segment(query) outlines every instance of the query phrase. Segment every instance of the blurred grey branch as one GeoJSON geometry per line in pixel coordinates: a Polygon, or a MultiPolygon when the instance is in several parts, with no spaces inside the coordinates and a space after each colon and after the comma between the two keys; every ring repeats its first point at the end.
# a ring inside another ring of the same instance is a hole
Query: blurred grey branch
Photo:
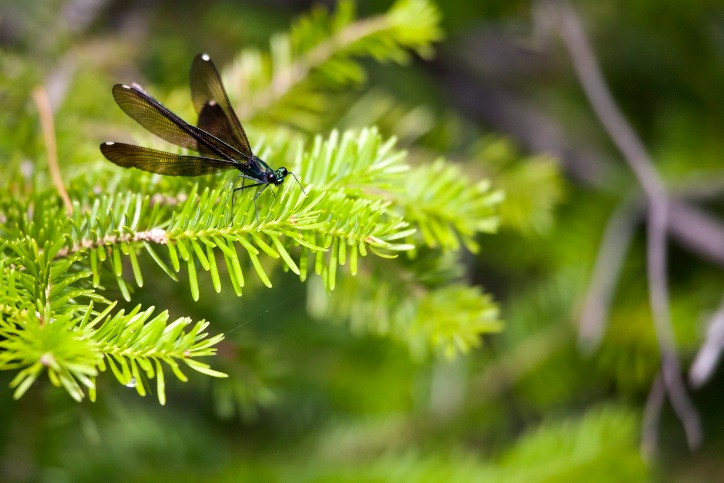
{"type": "Polygon", "coordinates": [[[591,352],[599,346],[602,339],[611,301],[617,281],[631,241],[640,217],[641,207],[629,201],[622,202],[611,216],[606,226],[589,286],[584,300],[579,329],[579,346],[587,352],[591,352]]]}
{"type": "Polygon", "coordinates": [[[656,376],[651,386],[644,410],[642,426],[642,433],[640,445],[640,450],[643,455],[650,460],[656,453],[659,430],[659,422],[663,406],[666,396],[666,387],[660,371],[656,376]]]}
{"type": "MultiPolygon", "coordinates": [[[[600,249],[590,286],[585,297],[579,336],[580,345],[591,351],[599,345],[604,333],[613,293],[618,282],[626,248],[640,222],[647,219],[649,304],[652,311],[661,357],[661,382],[685,428],[690,447],[695,449],[701,441],[702,433],[698,415],[687,394],[670,321],[667,264],[667,247],[668,237],[696,255],[713,264],[724,266],[724,227],[721,220],[703,210],[696,202],[719,197],[723,187],[718,185],[692,186],[682,191],[668,192],[646,148],[618,107],[605,82],[578,16],[565,2],[543,0],[534,6],[537,45],[545,48],[532,48],[507,33],[489,29],[478,32],[468,38],[456,61],[442,60],[434,65],[457,108],[479,122],[508,133],[530,151],[551,153],[560,159],[573,179],[600,192],[616,193],[622,173],[602,149],[576,143],[563,125],[517,89],[516,79],[526,75],[542,75],[556,61],[554,56],[545,54],[556,37],[562,38],[580,82],[598,119],[620,152],[641,187],[641,191],[629,194],[610,218],[600,249]]],[[[658,400],[653,386],[644,427],[661,412],[649,410],[658,400]]],[[[657,432],[645,428],[643,438],[656,437],[657,432]]],[[[655,442],[645,441],[642,445],[655,448],[655,442]]]]}
{"type": "Polygon", "coordinates": [[[692,386],[698,388],[705,384],[711,377],[721,357],[721,353],[724,348],[724,298],[718,309],[708,322],[706,339],[700,348],[689,371],[689,380],[692,386]]]}
{"type": "MultiPolygon", "coordinates": [[[[563,0],[545,0],[541,6],[551,15],[572,61],[576,73],[588,99],[598,118],[632,170],[647,199],[647,271],[651,309],[661,356],[661,373],[663,384],[675,410],[684,427],[690,449],[696,448],[701,444],[702,430],[699,416],[687,393],[683,379],[670,319],[667,268],[667,234],[670,223],[669,212],[669,196],[654,167],[653,161],[642,143],[618,107],[606,84],[579,18],[575,11],[563,0]]],[[[598,303],[591,302],[587,307],[599,310],[605,305],[605,300],[598,303]]],[[[643,445],[651,449],[656,444],[649,441],[643,445]]],[[[644,437],[657,434],[645,430],[644,437]]],[[[652,395],[650,401],[660,400],[652,395]]],[[[584,314],[584,319],[594,316],[584,314]]],[[[655,383],[652,392],[657,388],[655,383]]],[[[599,322],[604,323],[601,316],[599,322]]]]}

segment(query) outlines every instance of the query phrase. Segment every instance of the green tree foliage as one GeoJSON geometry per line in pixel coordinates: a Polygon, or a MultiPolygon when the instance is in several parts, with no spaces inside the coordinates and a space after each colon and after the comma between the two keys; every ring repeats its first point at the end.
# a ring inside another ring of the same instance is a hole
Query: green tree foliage
{"type": "Polygon", "coordinates": [[[718,358],[721,346],[715,321],[722,294],[721,251],[680,242],[721,224],[722,130],[721,8],[714,2],[588,4],[407,0],[321,2],[304,13],[300,2],[176,1],[83,3],[63,0],[0,5],[0,481],[584,481],[711,480],[721,475],[718,358]],[[185,120],[195,121],[188,88],[188,62],[200,51],[212,55],[256,153],[274,168],[285,166],[297,176],[261,194],[242,192],[230,203],[232,173],[188,179],[121,169],[101,158],[97,144],[112,139],[169,151],[175,149],[138,127],[112,103],[111,84],[137,82],[185,120]],[[563,37],[556,7],[574,6],[611,95],[643,142],[670,199],[697,209],[671,226],[667,258],[673,352],[704,429],[704,446],[694,455],[686,451],[681,421],[668,393],[661,397],[661,346],[649,301],[647,208],[640,185],[591,108],[563,37]],[[40,120],[54,119],[59,163],[53,163],[40,120]],[[53,113],[40,114],[30,92],[45,85],[53,113]],[[57,164],[68,195],[67,208],[51,169],[57,164]],[[585,330],[581,312],[598,321],[585,330]]]}
{"type": "MultiPolygon", "coordinates": [[[[496,308],[490,297],[462,282],[452,270],[438,270],[434,284],[422,282],[438,259],[466,247],[476,251],[475,235],[497,228],[496,208],[502,198],[487,182],[474,183],[446,161],[413,167],[405,162],[406,153],[395,147],[395,138],[384,139],[374,127],[316,137],[305,147],[278,147],[294,141],[294,136],[276,139],[272,148],[296,153],[289,167],[301,183],[287,182],[276,194],[270,189],[254,202],[255,191],[247,190],[231,205],[226,180],[168,180],[133,170],[117,173],[113,188],[103,177],[106,167],[69,181],[72,213],[68,215],[53,188],[36,181],[28,196],[3,196],[3,301],[0,369],[18,371],[11,384],[19,399],[46,370],[50,381],[80,400],[86,390],[96,398],[96,378],[108,369],[121,384],[135,387],[139,395],[146,395],[146,380],[155,379],[159,402],[166,402],[164,368],[185,382],[180,363],[209,376],[227,377],[197,358],[214,355],[223,335],[208,336],[209,322],[193,323],[185,317],[169,323],[166,310],[153,317],[154,307],[118,310],[106,283],[112,279],[124,300],[132,300],[130,283],[143,287],[145,265],[155,264],[174,281],[184,269],[193,301],[200,300],[200,285],[210,283],[217,293],[222,291],[222,276],[237,296],[242,296],[250,271],[270,289],[276,268],[295,273],[302,282],[316,274],[327,291],[334,291],[340,277],[345,281],[343,294],[329,299],[364,301],[352,307],[336,301],[334,314],[354,314],[353,324],[369,326],[417,347],[421,345],[451,357],[478,345],[480,334],[500,329],[496,308]],[[410,292],[392,290],[386,270],[407,281],[410,292]],[[405,267],[391,265],[401,253],[406,257],[405,267]],[[425,257],[416,257],[416,247],[429,247],[425,257]],[[396,330],[380,330],[380,325],[395,325],[396,330]],[[377,259],[373,265],[365,263],[370,254],[377,259]]],[[[381,60],[408,61],[407,49],[429,53],[431,42],[439,37],[435,8],[423,1],[400,1],[386,15],[356,22],[350,2],[343,2],[332,16],[319,9],[295,25],[289,35],[274,39],[269,57],[247,52],[241,55],[245,82],[229,84],[249,92],[264,105],[254,107],[267,115],[275,112],[290,123],[311,107],[294,101],[323,97],[323,88],[360,83],[365,73],[355,57],[366,56],[381,60]]],[[[9,178],[3,187],[9,195],[15,179],[9,178]]]]}

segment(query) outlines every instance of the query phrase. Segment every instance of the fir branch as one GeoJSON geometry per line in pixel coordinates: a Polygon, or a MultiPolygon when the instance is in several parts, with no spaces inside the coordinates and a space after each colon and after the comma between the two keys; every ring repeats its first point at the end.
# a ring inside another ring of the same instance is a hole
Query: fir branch
{"type": "Polygon", "coordinates": [[[199,357],[212,356],[217,352],[214,346],[224,339],[221,334],[208,338],[208,334],[203,332],[210,325],[204,321],[197,322],[187,333],[183,330],[191,324],[191,318],[184,317],[168,324],[169,311],[163,311],[150,320],[155,307],[150,307],[141,313],[139,305],[127,314],[121,310],[113,316],[100,315],[88,323],[88,328],[92,328],[97,324],[101,324],[99,329],[92,331],[90,338],[96,342],[96,350],[105,357],[97,364],[101,373],[109,367],[120,384],[135,388],[139,395],[146,396],[144,380],[156,378],[156,391],[160,404],[165,404],[165,377],[163,368],[165,364],[180,381],[187,382],[187,377],[179,367],[179,360],[194,370],[213,377],[227,377],[226,374],[211,369],[209,365],[195,360],[199,357]]]}
{"type": "MultiPolygon", "coordinates": [[[[209,273],[214,290],[221,291],[221,274],[225,272],[236,295],[242,295],[246,268],[252,267],[261,281],[271,288],[270,269],[280,266],[304,279],[314,270],[327,290],[335,289],[339,266],[348,266],[351,276],[360,272],[360,258],[372,253],[382,260],[415,249],[417,229],[426,230],[434,217],[440,246],[452,249],[458,247],[447,240],[452,232],[470,247],[475,233],[489,229],[493,214],[481,210],[497,203],[481,184],[472,189],[469,180],[447,181],[435,191],[428,182],[436,175],[405,164],[405,152],[395,148],[395,139],[383,140],[375,128],[316,137],[309,149],[299,149],[293,169],[307,189],[290,182],[262,193],[244,190],[231,205],[228,186],[214,178],[191,180],[154,176],[133,171],[107,175],[98,170],[69,182],[74,211],[68,216],[56,199],[39,190],[26,199],[2,200],[0,208],[3,258],[0,262],[0,370],[18,370],[13,386],[19,398],[45,370],[53,384],[62,386],[77,400],[88,391],[94,400],[98,374],[109,369],[120,383],[134,386],[140,395],[146,395],[146,381],[155,378],[159,402],[165,403],[165,369],[185,381],[182,364],[210,376],[224,377],[196,359],[213,354],[222,336],[209,337],[203,332],[208,324],[183,318],[169,324],[167,311],[153,317],[153,308],[111,313],[116,304],[103,297],[102,271],[110,273],[124,298],[130,301],[129,269],[137,286],[145,283],[141,268],[151,260],[173,279],[185,267],[193,299],[199,299],[198,268],[209,273]],[[427,217],[411,216],[410,206],[421,201],[410,194],[408,185],[416,180],[444,202],[426,210],[427,217]],[[443,196],[449,187],[472,194],[456,204],[443,196]],[[485,194],[477,205],[474,195],[485,194]]],[[[320,89],[360,83],[365,72],[354,58],[369,56],[381,61],[406,62],[411,49],[426,56],[431,43],[440,37],[437,10],[425,0],[400,0],[384,15],[355,22],[352,2],[342,2],[334,15],[319,10],[295,26],[290,34],[273,39],[271,55],[246,52],[239,62],[251,62],[254,68],[226,72],[237,80],[226,84],[254,94],[244,98],[257,100],[241,116],[277,116],[299,120],[330,99],[320,89]]],[[[439,303],[436,288],[410,284],[417,315],[394,337],[422,340],[425,346],[448,355],[475,346],[478,334],[491,329],[483,295],[454,285],[440,295],[455,301],[456,324],[441,317],[425,318],[426,307],[439,303]]],[[[365,263],[363,282],[385,278],[365,263]]],[[[273,148],[283,156],[291,144],[291,135],[273,148]]],[[[405,299],[392,304],[393,318],[405,312],[405,299]]],[[[379,289],[393,290],[386,280],[379,289]]],[[[448,168],[435,172],[442,180],[448,168]]],[[[266,157],[266,150],[257,146],[257,152],[266,157]]]]}
{"type": "Polygon", "coordinates": [[[497,209],[503,198],[502,191],[491,191],[490,183],[484,180],[473,184],[469,180],[469,176],[456,166],[440,159],[432,164],[416,168],[405,179],[405,192],[397,196],[397,204],[404,214],[405,219],[412,221],[418,228],[426,246],[433,248],[438,246],[446,250],[458,250],[460,245],[459,240],[473,253],[479,249],[474,237],[478,234],[494,232],[498,225],[497,209]]]}
{"type": "MultiPolygon", "coordinates": [[[[105,370],[104,357],[112,356],[121,369],[116,375],[123,374],[127,365],[133,377],[157,378],[157,392],[161,404],[165,401],[165,386],[161,361],[169,366],[179,379],[186,380],[175,359],[181,359],[189,367],[210,376],[224,377],[195,358],[214,354],[213,346],[222,339],[221,335],[209,338],[202,332],[208,323],[199,322],[186,334],[183,329],[191,320],[183,318],[167,326],[168,313],[162,313],[148,323],[153,307],[138,315],[139,307],[126,316],[122,311],[111,318],[108,314],[114,306],[87,283],[93,272],[76,268],[83,260],[81,250],[72,253],[68,248],[68,237],[51,229],[60,225],[70,226],[69,220],[47,214],[61,212],[60,206],[38,203],[39,207],[49,209],[47,213],[37,212],[39,218],[45,220],[47,230],[37,230],[37,239],[28,235],[2,243],[3,257],[0,262],[0,370],[18,370],[10,385],[15,388],[14,397],[20,398],[45,371],[52,385],[64,387],[75,400],[82,400],[86,389],[95,398],[95,379],[99,370],[105,370]],[[93,302],[108,306],[102,313],[93,312],[93,302]],[[46,239],[40,249],[39,244],[47,235],[56,235],[54,241],[46,239]]],[[[31,222],[25,226],[31,231],[35,231],[31,222]]]]}
{"type": "Polygon", "coordinates": [[[428,0],[398,0],[386,14],[362,20],[355,21],[354,3],[350,1],[341,1],[332,15],[319,8],[296,23],[288,35],[277,35],[272,39],[270,54],[248,49],[226,70],[230,95],[247,100],[239,110],[241,119],[250,119],[262,115],[292,124],[296,118],[306,120],[295,124],[308,127],[311,119],[308,113],[323,109],[325,94],[319,91],[320,87],[338,87],[363,82],[366,73],[354,57],[372,56],[377,60],[403,63],[409,60],[409,49],[426,56],[431,54],[431,43],[441,39],[439,12],[428,0]]]}
{"type": "Polygon", "coordinates": [[[16,388],[14,394],[15,399],[21,398],[43,372],[47,371],[49,379],[54,386],[63,386],[73,398],[79,401],[83,398],[83,386],[90,389],[94,387],[94,378],[97,373],[96,365],[100,362],[99,354],[95,351],[94,344],[74,329],[76,319],[68,314],[53,314],[53,318],[49,320],[41,319],[35,311],[25,311],[14,317],[1,317],[0,322],[0,370],[19,370],[9,386],[16,388]]]}
{"type": "Polygon", "coordinates": [[[52,384],[56,386],[63,386],[74,399],[79,400],[84,396],[82,386],[92,388],[98,357],[90,343],[74,330],[76,322],[87,314],[87,305],[79,302],[83,298],[105,302],[103,297],[82,285],[83,280],[91,276],[89,272],[73,270],[74,259],[54,259],[64,240],[61,236],[56,242],[45,241],[43,250],[38,249],[37,240],[27,237],[7,243],[16,256],[0,262],[0,370],[19,370],[9,385],[15,388],[14,398],[22,397],[45,369],[52,384]]]}
{"type": "Polygon", "coordinates": [[[310,283],[310,311],[315,317],[325,319],[349,319],[350,326],[355,332],[370,333],[388,337],[408,346],[414,357],[421,359],[433,354],[449,359],[468,352],[479,345],[481,335],[501,330],[497,306],[489,295],[484,294],[479,288],[466,285],[459,281],[460,267],[453,257],[443,256],[438,252],[426,252],[423,256],[414,260],[398,259],[393,270],[376,265],[370,270],[361,271],[356,277],[345,276],[341,278],[334,296],[320,296],[320,284],[310,283]]]}
{"type": "Polygon", "coordinates": [[[92,318],[93,306],[92,301],[80,317],[69,314],[54,314],[51,320],[43,320],[33,311],[24,311],[12,317],[0,317],[0,370],[19,370],[10,385],[16,388],[14,398],[20,398],[45,370],[54,386],[63,386],[74,399],[81,400],[84,396],[83,386],[90,391],[91,398],[95,399],[95,377],[106,369],[106,361],[119,382],[125,385],[134,385],[141,396],[146,394],[143,379],[157,378],[157,395],[161,404],[165,404],[165,381],[162,363],[166,364],[181,381],[187,380],[177,361],[181,361],[192,369],[213,377],[227,377],[222,373],[214,370],[207,364],[199,362],[196,358],[215,354],[214,346],[224,338],[221,334],[207,339],[207,334],[202,331],[208,326],[207,322],[198,322],[188,333],[182,330],[192,322],[186,317],[167,325],[168,313],[163,312],[150,321],[154,308],[139,313],[140,305],[128,314],[120,311],[113,316],[108,315],[115,304],[110,304],[105,311],[92,318]]]}
{"type": "Polygon", "coordinates": [[[376,127],[358,130],[348,130],[341,135],[334,129],[325,141],[320,135],[315,137],[311,149],[302,155],[299,163],[304,182],[312,184],[311,189],[328,190],[339,190],[349,197],[359,197],[364,189],[366,196],[375,196],[379,191],[390,190],[401,182],[403,174],[409,170],[409,166],[403,162],[406,156],[405,151],[395,150],[396,138],[391,138],[384,142],[376,127]]]}
{"type": "Polygon", "coordinates": [[[305,194],[295,183],[286,183],[280,191],[270,188],[259,197],[252,191],[243,192],[236,200],[235,209],[231,214],[228,187],[225,183],[198,193],[199,184],[193,184],[185,199],[174,206],[151,205],[149,196],[141,193],[121,193],[96,198],[89,209],[75,211],[71,221],[73,229],[72,244],[58,251],[59,256],[72,255],[89,256],[94,286],[99,286],[102,266],[111,270],[125,298],[131,297],[123,277],[123,258],[128,257],[137,286],[143,283],[137,252],[142,248],[172,279],[186,265],[193,300],[199,297],[197,266],[209,272],[216,292],[221,290],[220,276],[216,262],[217,255],[223,257],[232,286],[237,295],[243,294],[244,278],[241,260],[248,259],[261,281],[271,288],[271,280],[259,257],[266,256],[280,260],[284,266],[305,280],[311,267],[322,277],[330,290],[334,288],[336,267],[349,262],[354,274],[360,256],[365,256],[370,251],[378,256],[389,257],[414,248],[411,244],[399,241],[414,233],[401,216],[389,210],[390,203],[382,198],[382,190],[395,187],[396,182],[408,167],[402,162],[406,153],[394,149],[394,138],[384,142],[375,129],[365,129],[359,132],[332,133],[326,142],[318,137],[309,151],[298,154],[300,179],[311,182],[305,194]],[[163,260],[153,246],[164,246],[168,254],[168,262],[163,260]],[[298,262],[292,255],[300,251],[298,262]],[[245,256],[238,255],[241,247],[245,256]]]}
{"type": "MultiPolygon", "coordinates": [[[[223,195],[224,186],[196,194],[195,185],[184,201],[172,209],[168,222],[149,213],[148,198],[128,194],[102,198],[82,218],[74,221],[77,233],[88,233],[88,240],[74,242],[74,247],[90,250],[96,286],[99,280],[98,266],[106,260],[117,278],[122,277],[121,255],[129,256],[136,281],[142,281],[135,251],[144,247],[155,262],[171,275],[187,266],[193,299],[199,298],[198,265],[210,273],[215,290],[221,291],[220,277],[216,263],[217,254],[222,256],[233,288],[240,295],[245,282],[238,249],[242,248],[261,280],[270,287],[271,281],[259,258],[263,255],[282,261],[284,266],[305,280],[310,269],[320,276],[328,290],[336,288],[337,266],[348,265],[352,276],[358,272],[359,258],[370,251],[381,257],[394,257],[398,252],[411,250],[414,231],[419,228],[427,244],[453,250],[459,248],[458,237],[473,250],[475,233],[492,230],[495,225],[495,207],[500,200],[500,193],[491,192],[487,183],[471,184],[459,169],[442,161],[412,170],[403,162],[405,153],[394,149],[394,138],[384,142],[375,129],[366,129],[359,132],[332,133],[326,141],[317,136],[311,148],[298,156],[299,172],[303,181],[308,182],[306,196],[294,184],[285,186],[275,200],[259,201],[258,222],[251,192],[241,195],[229,226],[228,202],[223,195]],[[163,262],[152,247],[156,243],[167,247],[170,263],[163,262]],[[291,256],[295,248],[301,251],[297,262],[291,256]],[[156,221],[156,226],[146,226],[146,219],[156,221]]],[[[479,334],[496,328],[493,304],[459,285],[443,296],[455,301],[448,313],[460,323],[452,328],[440,314],[433,316],[434,311],[420,308],[432,304],[441,297],[435,291],[411,289],[416,296],[415,308],[411,313],[403,304],[389,313],[403,321],[402,313],[412,316],[409,326],[395,337],[416,340],[415,344],[450,356],[475,346],[479,334]]],[[[389,301],[389,297],[361,295],[361,300],[389,301]]],[[[381,284],[379,294],[394,287],[381,284]]],[[[352,313],[367,313],[358,307],[352,313]]]]}
{"type": "Polygon", "coordinates": [[[408,229],[408,224],[400,217],[385,216],[384,208],[386,204],[378,201],[370,203],[366,200],[345,199],[340,196],[332,198],[333,212],[329,212],[328,221],[322,231],[308,232],[305,237],[308,244],[302,248],[302,267],[307,268],[307,257],[313,255],[315,259],[314,264],[315,274],[321,275],[326,287],[330,290],[335,289],[337,265],[346,265],[349,256],[350,273],[357,274],[358,256],[366,256],[368,249],[380,257],[393,258],[398,252],[413,249],[413,245],[396,241],[411,234],[415,231],[408,229]],[[308,246],[323,246],[329,253],[325,264],[325,254],[320,251],[312,254],[308,246]]]}
{"type": "Polygon", "coordinates": [[[473,150],[473,156],[484,160],[486,165],[493,168],[492,180],[496,187],[506,193],[505,201],[500,208],[500,222],[502,227],[516,231],[525,236],[545,234],[553,228],[555,210],[564,198],[564,182],[559,162],[548,155],[538,155],[524,156],[505,138],[490,137],[479,143],[480,147],[473,150]]]}
{"type": "MultiPolygon", "coordinates": [[[[317,137],[309,150],[300,150],[294,170],[307,185],[306,195],[295,183],[287,183],[280,189],[270,188],[258,198],[253,191],[242,192],[231,213],[228,186],[224,183],[200,190],[200,183],[190,184],[190,191],[176,195],[177,204],[152,203],[149,194],[127,191],[97,197],[83,209],[78,199],[72,215],[68,218],[57,203],[37,202],[32,223],[22,218],[28,209],[18,202],[9,211],[16,222],[14,230],[5,230],[17,238],[4,243],[4,251],[14,254],[3,267],[3,280],[11,281],[4,300],[17,299],[18,286],[24,291],[23,303],[6,304],[4,368],[22,368],[14,382],[20,396],[45,368],[54,384],[63,385],[74,398],[81,398],[85,386],[95,398],[95,374],[109,367],[121,384],[135,384],[138,394],[146,394],[142,378],[156,378],[159,399],[165,402],[163,364],[184,381],[177,359],[207,375],[220,376],[194,358],[212,353],[210,347],[221,339],[199,335],[206,323],[198,323],[186,337],[178,329],[191,323],[185,318],[168,325],[166,312],[151,319],[152,309],[109,315],[112,305],[99,294],[102,268],[110,271],[126,300],[131,298],[124,274],[129,264],[137,286],[143,284],[139,254],[144,252],[172,278],[186,266],[193,299],[199,299],[198,267],[209,273],[215,291],[222,290],[218,260],[222,260],[235,293],[241,296],[245,278],[242,261],[247,260],[265,286],[272,286],[264,256],[305,279],[313,269],[328,291],[337,286],[338,267],[348,265],[351,276],[359,272],[360,258],[372,253],[383,259],[414,248],[416,230],[435,224],[434,239],[447,249],[458,248],[450,239],[459,235],[469,247],[476,232],[492,229],[498,194],[490,193],[486,183],[472,184],[454,167],[441,162],[409,171],[404,152],[394,148],[395,139],[383,140],[375,128],[317,137]],[[29,330],[25,319],[30,311],[40,322],[64,319],[67,325],[46,323],[63,334],[68,346],[86,347],[84,365],[74,361],[84,357],[61,353],[56,346],[38,349],[41,332],[29,330]],[[92,314],[92,300],[107,305],[106,311],[92,314]]],[[[386,278],[373,268],[367,268],[355,295],[361,300],[347,306],[358,326],[362,317],[397,328],[386,333],[409,343],[416,353],[438,352],[448,357],[476,346],[480,334],[497,328],[494,305],[475,289],[453,284],[448,287],[417,285],[414,275],[403,281],[386,278]],[[448,302],[446,316],[435,309],[443,298],[448,302]],[[407,296],[398,289],[407,283],[407,296]]]]}

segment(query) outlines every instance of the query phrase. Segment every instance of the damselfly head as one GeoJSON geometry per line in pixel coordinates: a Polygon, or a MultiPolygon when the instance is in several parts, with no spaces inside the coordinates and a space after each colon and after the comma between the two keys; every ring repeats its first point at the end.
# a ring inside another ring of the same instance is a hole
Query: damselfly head
{"type": "Polygon", "coordinates": [[[274,185],[278,185],[282,184],[285,178],[288,174],[288,170],[284,167],[280,167],[274,172],[273,176],[273,180],[270,179],[270,182],[276,184],[274,185]]]}

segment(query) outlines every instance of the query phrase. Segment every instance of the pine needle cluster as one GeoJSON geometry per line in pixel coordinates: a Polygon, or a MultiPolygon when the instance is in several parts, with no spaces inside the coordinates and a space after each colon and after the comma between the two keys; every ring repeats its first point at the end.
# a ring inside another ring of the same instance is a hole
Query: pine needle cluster
{"type": "MultiPolygon", "coordinates": [[[[155,264],[174,282],[183,271],[193,300],[199,300],[201,285],[210,283],[217,293],[227,288],[242,297],[250,276],[273,290],[274,270],[292,271],[303,282],[310,279],[310,310],[316,317],[348,320],[353,328],[385,335],[409,345],[413,353],[422,357],[434,353],[450,357],[479,345],[480,335],[500,329],[496,307],[488,295],[461,279],[460,250],[478,251],[476,236],[496,230],[501,193],[442,158],[432,164],[412,165],[393,138],[384,138],[374,126],[317,136],[307,141],[292,132],[258,144],[255,150],[264,157],[276,153],[300,179],[265,191],[254,204],[255,193],[247,189],[230,204],[228,179],[191,179],[167,178],[131,170],[122,172],[97,160],[88,160],[88,171],[67,181],[72,210],[69,214],[55,189],[42,182],[42,170],[35,171],[31,189],[19,193],[16,187],[25,182],[18,171],[0,185],[0,369],[16,372],[11,384],[16,398],[22,397],[43,374],[79,401],[87,394],[95,400],[97,377],[110,372],[120,384],[135,388],[140,395],[148,394],[148,381],[155,380],[155,392],[161,404],[166,403],[165,373],[185,381],[184,367],[212,377],[227,377],[199,359],[214,356],[223,337],[209,322],[180,318],[170,322],[168,312],[138,305],[130,310],[116,309],[121,298],[131,302],[134,286],[144,286],[144,271],[155,264]]],[[[296,24],[288,34],[272,39],[270,52],[246,51],[223,73],[229,91],[256,100],[239,111],[254,124],[282,119],[289,125],[310,128],[333,96],[327,92],[363,82],[364,69],[357,59],[367,57],[382,61],[407,62],[412,51],[426,56],[440,35],[436,9],[425,0],[401,0],[382,16],[356,21],[351,2],[341,2],[334,15],[318,10],[296,24]]]]}

